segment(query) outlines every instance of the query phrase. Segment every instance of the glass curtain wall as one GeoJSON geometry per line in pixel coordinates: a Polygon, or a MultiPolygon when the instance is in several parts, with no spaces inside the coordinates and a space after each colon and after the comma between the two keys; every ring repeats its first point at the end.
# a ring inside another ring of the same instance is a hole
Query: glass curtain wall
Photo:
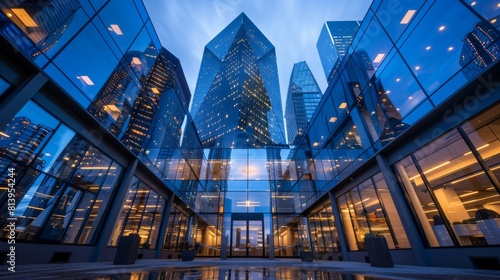
{"type": "Polygon", "coordinates": [[[165,209],[166,200],[155,192],[147,185],[136,177],[133,178],[129,188],[126,199],[122,207],[121,213],[115,225],[113,233],[108,243],[108,246],[117,246],[120,236],[136,235],[140,235],[140,248],[146,248],[155,249],[156,243],[158,236],[160,223],[165,209]]]}
{"type": "Polygon", "coordinates": [[[498,181],[500,173],[498,171],[500,164],[499,119],[498,112],[500,105],[495,106],[417,150],[394,165],[409,202],[412,206],[415,217],[419,220],[422,231],[431,247],[460,246],[493,245],[500,245],[500,201],[498,181]]]}
{"type": "Polygon", "coordinates": [[[401,249],[410,248],[409,242],[391,197],[388,192],[387,186],[381,177],[380,172],[374,176],[363,182],[337,198],[343,227],[350,251],[366,250],[364,240],[366,234],[373,233],[384,236],[388,243],[389,249],[401,249]]]}
{"type": "Polygon", "coordinates": [[[314,252],[316,256],[320,256],[325,255],[331,258],[331,253],[335,252],[339,252],[341,250],[337,231],[335,226],[333,214],[331,205],[325,206],[314,214],[310,215],[308,218],[309,228],[311,235],[311,239],[314,252]]]}
{"type": "Polygon", "coordinates": [[[110,203],[110,199],[123,169],[124,168],[35,103],[29,101],[0,133],[0,196],[1,206],[0,225],[4,230],[1,237],[5,237],[9,234],[4,227],[9,216],[7,200],[7,191],[9,187],[9,170],[13,170],[16,188],[15,202],[17,206],[14,215],[19,221],[16,228],[17,240],[74,244],[93,244],[97,226],[105,214],[110,203]]]}

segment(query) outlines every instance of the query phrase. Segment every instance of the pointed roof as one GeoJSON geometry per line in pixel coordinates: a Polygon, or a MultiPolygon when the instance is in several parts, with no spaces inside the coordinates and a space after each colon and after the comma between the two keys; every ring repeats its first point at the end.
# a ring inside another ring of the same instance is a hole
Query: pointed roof
{"type": "Polygon", "coordinates": [[[250,19],[243,12],[237,17],[224,29],[213,39],[206,45],[206,48],[211,51],[214,55],[222,61],[229,50],[234,39],[240,28],[244,28],[247,37],[257,59],[259,59],[267,54],[271,50],[275,48],[271,43],[250,19]]]}

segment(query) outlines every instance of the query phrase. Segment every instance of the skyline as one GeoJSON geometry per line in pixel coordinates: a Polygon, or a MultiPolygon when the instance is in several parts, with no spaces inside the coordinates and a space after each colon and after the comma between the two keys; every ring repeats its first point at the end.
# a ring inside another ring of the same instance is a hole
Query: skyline
{"type": "Polygon", "coordinates": [[[173,53],[181,62],[192,96],[195,89],[205,45],[210,41],[243,11],[256,25],[275,47],[277,58],[280,89],[283,111],[290,77],[295,62],[306,61],[318,83],[322,93],[327,89],[327,84],[316,47],[321,29],[325,21],[354,20],[362,20],[371,4],[372,0],[340,0],[335,2],[324,0],[315,1],[313,5],[297,0],[287,1],[287,5],[281,9],[282,3],[275,1],[270,1],[259,0],[250,2],[241,0],[221,0],[209,1],[193,0],[189,2],[171,1],[158,2],[150,0],[145,0],[144,3],[157,33],[163,46],[173,53]],[[275,11],[280,11],[280,16],[274,17],[275,11]],[[295,14],[301,14],[300,18],[294,18],[295,14]]]}

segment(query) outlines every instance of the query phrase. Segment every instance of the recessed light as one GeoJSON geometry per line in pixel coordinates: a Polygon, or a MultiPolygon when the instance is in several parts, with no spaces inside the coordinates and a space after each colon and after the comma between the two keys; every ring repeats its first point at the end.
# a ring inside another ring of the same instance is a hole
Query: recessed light
{"type": "Polygon", "coordinates": [[[415,70],[419,70],[420,68],[420,66],[416,66],[415,69],[415,70]]]}
{"type": "Polygon", "coordinates": [[[382,60],[385,55],[386,54],[380,53],[375,57],[375,58],[373,62],[375,63],[379,63],[381,60],[382,62],[382,60]]]}
{"type": "Polygon", "coordinates": [[[123,34],[119,26],[120,25],[115,24],[111,24],[110,27],[110,31],[112,31],[116,33],[118,35],[123,35],[123,34]]]}
{"type": "Polygon", "coordinates": [[[500,7],[500,3],[496,5],[498,6],[496,7],[500,7]]]}
{"type": "Polygon", "coordinates": [[[452,51],[454,48],[455,47],[451,46],[448,48],[448,51],[452,51]]]}
{"type": "Polygon", "coordinates": [[[497,19],[494,19],[489,22],[493,23],[497,22],[497,19]]]}
{"type": "Polygon", "coordinates": [[[87,85],[91,86],[94,85],[93,81],[87,76],[78,76],[77,78],[81,80],[87,85]]]}
{"type": "Polygon", "coordinates": [[[341,109],[345,109],[347,107],[347,103],[346,102],[342,102],[339,107],[341,109]]]}
{"type": "Polygon", "coordinates": [[[388,90],[387,89],[386,94],[390,94],[391,92],[392,91],[388,90]]]}
{"type": "Polygon", "coordinates": [[[427,46],[426,49],[427,51],[431,49],[431,46],[427,46]]]}
{"type": "Polygon", "coordinates": [[[445,28],[445,26],[441,26],[440,28],[439,26],[439,31],[443,31],[445,28]]]}
{"type": "Polygon", "coordinates": [[[396,82],[399,82],[400,80],[400,78],[398,78],[397,77],[396,82]]]}
{"type": "Polygon", "coordinates": [[[417,10],[408,10],[407,12],[401,21],[400,24],[408,24],[409,22],[412,18],[416,11],[417,10]]]}
{"type": "Polygon", "coordinates": [[[472,6],[476,5],[476,1],[474,1],[471,3],[471,7],[472,6]]]}

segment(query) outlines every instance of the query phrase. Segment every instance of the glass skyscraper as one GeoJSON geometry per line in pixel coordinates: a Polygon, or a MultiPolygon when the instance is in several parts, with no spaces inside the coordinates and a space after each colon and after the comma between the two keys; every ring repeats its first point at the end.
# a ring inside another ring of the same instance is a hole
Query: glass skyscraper
{"type": "Polygon", "coordinates": [[[322,96],[322,94],[316,81],[306,62],[302,61],[294,64],[289,83],[285,110],[285,114],[288,142],[290,144],[294,143],[297,137],[304,134],[308,124],[322,96]]]}
{"type": "MultiPolygon", "coordinates": [[[[498,61],[498,1],[400,1],[396,9],[392,0],[374,1],[324,92],[297,145],[285,145],[274,47],[243,13],[206,46],[191,111],[187,111],[191,97],[179,59],[162,47],[141,0],[77,1],[41,1],[0,1],[0,177],[0,252],[10,251],[8,223],[15,222],[17,264],[101,261],[113,261],[123,236],[137,236],[143,259],[175,259],[187,248],[197,248],[196,256],[217,257],[299,258],[312,253],[315,259],[364,262],[367,258],[367,237],[374,235],[384,237],[395,264],[474,268],[498,265],[500,238],[500,65],[498,61]]],[[[304,64],[295,66],[290,89],[296,91],[316,88],[304,64]]]]}
{"type": "Polygon", "coordinates": [[[246,15],[242,13],[212,40],[205,48],[191,111],[195,124],[204,147],[222,147],[255,148],[269,145],[285,143],[283,118],[276,60],[275,48],[246,15]]]}
{"type": "Polygon", "coordinates": [[[323,26],[316,45],[327,81],[330,83],[337,68],[341,60],[345,56],[352,41],[361,23],[360,21],[327,21],[323,26]]]}

